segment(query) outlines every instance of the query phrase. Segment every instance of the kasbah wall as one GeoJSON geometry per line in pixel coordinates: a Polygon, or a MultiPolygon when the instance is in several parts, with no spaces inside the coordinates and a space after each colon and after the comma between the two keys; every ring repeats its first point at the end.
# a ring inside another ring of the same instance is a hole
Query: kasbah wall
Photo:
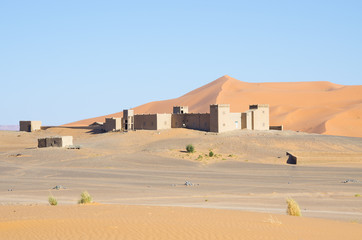
{"type": "Polygon", "coordinates": [[[210,106],[210,113],[188,113],[188,106],[175,106],[173,109],[173,114],[138,114],[134,115],[134,123],[133,128],[127,127],[125,126],[125,122],[120,118],[111,120],[107,119],[109,123],[104,123],[104,129],[107,131],[115,131],[120,130],[119,123],[122,123],[122,130],[158,130],[174,128],[183,128],[181,127],[192,129],[220,133],[239,129],[262,130],[269,130],[269,105],[267,104],[250,105],[248,111],[241,113],[230,113],[230,104],[215,104],[210,106]]]}

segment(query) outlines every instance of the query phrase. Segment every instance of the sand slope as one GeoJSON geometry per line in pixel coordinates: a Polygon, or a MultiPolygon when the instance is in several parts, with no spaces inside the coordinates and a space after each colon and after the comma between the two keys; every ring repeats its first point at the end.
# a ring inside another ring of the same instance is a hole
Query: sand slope
{"type": "MultiPolygon", "coordinates": [[[[162,101],[151,102],[134,108],[136,113],[168,113],[172,112],[172,106],[177,105],[188,105],[190,112],[209,112],[209,105],[217,103],[227,103],[231,104],[231,111],[236,112],[247,111],[249,104],[266,103],[270,104],[270,125],[284,125],[285,129],[315,133],[361,137],[362,135],[362,85],[352,86],[347,86],[335,84],[328,82],[303,82],[271,83],[251,83],[243,82],[228,76],[224,76],[206,85],[188,93],[178,98],[162,101]]],[[[88,125],[95,121],[104,121],[104,118],[112,116],[117,117],[122,116],[121,112],[113,114],[74,122],[66,125],[71,126],[83,126],[88,125]]]]}
{"type": "Polygon", "coordinates": [[[359,239],[362,235],[362,228],[360,224],[339,222],[326,220],[278,215],[226,210],[170,207],[103,205],[77,206],[0,206],[0,239],[84,239],[206,239],[286,239],[290,240],[297,239],[322,240],[359,239]]]}

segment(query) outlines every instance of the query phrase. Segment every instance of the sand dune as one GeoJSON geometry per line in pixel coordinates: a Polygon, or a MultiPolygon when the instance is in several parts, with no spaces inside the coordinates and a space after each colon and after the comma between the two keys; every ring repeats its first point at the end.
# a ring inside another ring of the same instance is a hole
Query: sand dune
{"type": "MultiPolygon", "coordinates": [[[[209,112],[209,105],[217,103],[229,103],[231,106],[231,111],[236,112],[246,111],[249,104],[266,103],[270,104],[270,125],[284,125],[285,129],[297,131],[334,135],[362,137],[362,85],[354,86],[348,86],[340,85],[328,82],[305,82],[271,83],[251,83],[243,82],[228,76],[224,76],[208,84],[186,94],[178,98],[162,101],[151,102],[134,108],[136,113],[168,113],[172,112],[172,106],[177,105],[188,105],[190,112],[209,112]]],[[[95,121],[104,121],[104,117],[118,117],[123,114],[119,112],[114,114],[88,119],[66,124],[68,126],[83,126],[88,125],[95,121]]]]}
{"type": "Polygon", "coordinates": [[[360,239],[362,231],[360,224],[348,223],[317,219],[285,216],[273,214],[252,213],[248,212],[225,210],[170,207],[103,205],[77,206],[71,206],[0,206],[0,239],[8,240],[23,239],[145,239],[270,239],[316,239],[321,240],[360,239]]]}

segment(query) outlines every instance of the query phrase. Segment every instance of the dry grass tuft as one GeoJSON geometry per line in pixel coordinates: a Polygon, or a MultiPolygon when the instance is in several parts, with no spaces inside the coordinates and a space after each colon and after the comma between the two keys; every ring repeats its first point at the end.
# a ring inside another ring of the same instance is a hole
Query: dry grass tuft
{"type": "Polygon", "coordinates": [[[186,147],[186,151],[189,153],[193,153],[195,150],[194,146],[192,144],[188,144],[186,147]]]}
{"type": "Polygon", "coordinates": [[[57,201],[55,197],[51,195],[50,197],[49,195],[48,201],[51,206],[56,206],[57,205],[57,201]]]}
{"type": "Polygon", "coordinates": [[[301,212],[298,204],[294,199],[290,198],[288,198],[287,200],[286,198],[287,208],[287,214],[293,216],[301,216],[301,212]]]}
{"type": "Polygon", "coordinates": [[[81,198],[78,202],[78,204],[85,204],[90,203],[92,202],[92,198],[88,192],[86,191],[85,191],[81,193],[81,198]]]}

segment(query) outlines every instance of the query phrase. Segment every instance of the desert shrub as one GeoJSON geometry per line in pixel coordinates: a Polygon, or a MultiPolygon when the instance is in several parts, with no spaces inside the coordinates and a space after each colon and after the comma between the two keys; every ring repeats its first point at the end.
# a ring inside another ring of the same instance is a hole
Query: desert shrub
{"type": "Polygon", "coordinates": [[[202,154],[201,156],[200,154],[197,159],[197,160],[201,161],[203,158],[202,154]]]}
{"type": "Polygon", "coordinates": [[[360,194],[356,194],[353,196],[357,197],[361,197],[361,195],[360,194]]]}
{"type": "Polygon", "coordinates": [[[211,149],[209,152],[209,157],[213,157],[214,155],[213,151],[211,149]]]}
{"type": "Polygon", "coordinates": [[[85,204],[90,203],[92,202],[92,198],[88,192],[86,191],[85,191],[81,193],[81,198],[78,202],[78,204],[85,204]]]}
{"type": "Polygon", "coordinates": [[[192,144],[188,144],[186,147],[186,151],[189,153],[193,153],[195,150],[193,145],[192,144]]]}
{"type": "Polygon", "coordinates": [[[57,205],[57,201],[55,197],[53,196],[49,196],[48,201],[50,205],[55,206],[57,205]]]}
{"type": "Polygon", "coordinates": [[[287,214],[293,216],[301,216],[301,212],[299,206],[297,202],[291,198],[289,198],[286,200],[287,206],[287,214]]]}

